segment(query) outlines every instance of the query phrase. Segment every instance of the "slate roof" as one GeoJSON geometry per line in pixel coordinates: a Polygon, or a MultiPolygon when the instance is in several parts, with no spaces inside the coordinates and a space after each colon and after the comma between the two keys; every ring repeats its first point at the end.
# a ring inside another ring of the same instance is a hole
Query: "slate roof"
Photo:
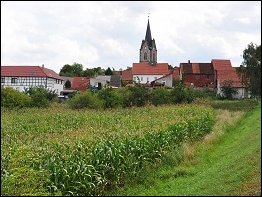
{"type": "Polygon", "coordinates": [[[139,63],[133,63],[132,74],[135,75],[166,75],[170,73],[168,67],[168,63],[156,63],[153,67],[150,63],[146,62],[143,62],[139,63]]]}
{"type": "Polygon", "coordinates": [[[4,77],[43,77],[47,77],[61,80],[65,80],[55,72],[53,70],[40,66],[22,66],[24,65],[18,66],[2,66],[1,64],[1,76],[4,77]]]}
{"type": "Polygon", "coordinates": [[[117,75],[111,75],[110,84],[112,86],[120,87],[121,85],[121,76],[117,75]]]}
{"type": "Polygon", "coordinates": [[[147,41],[149,45],[149,47],[152,47],[152,39],[150,27],[149,20],[148,18],[147,31],[146,29],[145,41],[147,41]]]}

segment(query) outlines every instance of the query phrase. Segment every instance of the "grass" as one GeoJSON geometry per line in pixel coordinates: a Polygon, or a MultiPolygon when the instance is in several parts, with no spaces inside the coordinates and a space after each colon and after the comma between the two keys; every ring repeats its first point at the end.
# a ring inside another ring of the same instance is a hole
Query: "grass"
{"type": "Polygon", "coordinates": [[[233,196],[261,196],[261,104],[259,101],[259,105],[254,109],[246,113],[239,111],[221,109],[215,110],[217,119],[212,132],[206,136],[201,141],[190,144],[185,144],[179,150],[175,150],[167,154],[162,162],[156,162],[154,166],[146,167],[144,173],[135,179],[130,181],[126,186],[108,194],[108,195],[137,196],[233,196]]]}

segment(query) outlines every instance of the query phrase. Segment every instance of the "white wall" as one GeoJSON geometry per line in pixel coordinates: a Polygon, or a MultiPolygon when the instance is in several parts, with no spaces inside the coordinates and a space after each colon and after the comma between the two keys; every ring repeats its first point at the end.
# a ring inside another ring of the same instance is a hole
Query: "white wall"
{"type": "Polygon", "coordinates": [[[142,84],[146,84],[148,79],[148,83],[149,83],[161,77],[163,77],[163,75],[133,75],[133,82],[134,80],[137,84],[139,81],[137,78],[138,76],[140,80],[141,85],[142,84]]]}
{"type": "Polygon", "coordinates": [[[0,84],[3,85],[5,87],[12,87],[12,88],[21,92],[24,92],[24,89],[27,88],[41,85],[53,91],[54,89],[59,96],[61,90],[62,91],[63,89],[64,81],[58,80],[52,78],[40,77],[2,77],[0,78],[5,78],[5,82],[0,84]],[[11,83],[12,78],[17,78],[16,83],[11,83]]]}

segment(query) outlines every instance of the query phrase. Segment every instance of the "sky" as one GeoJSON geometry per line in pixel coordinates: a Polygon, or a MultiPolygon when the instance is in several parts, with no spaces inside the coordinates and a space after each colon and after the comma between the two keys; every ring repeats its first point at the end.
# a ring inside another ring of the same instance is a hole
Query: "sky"
{"type": "Polygon", "coordinates": [[[72,65],[76,63],[83,65],[83,69],[100,67],[106,69],[123,70],[139,62],[139,51],[142,41],[145,37],[148,20],[150,24],[152,39],[155,39],[158,63],[167,63],[173,67],[185,62],[200,63],[210,63],[212,59],[229,59],[235,68],[243,62],[243,51],[251,43],[261,46],[261,1],[1,1],[1,65],[19,65],[44,66],[59,73],[63,66],[67,64],[72,65]]]}

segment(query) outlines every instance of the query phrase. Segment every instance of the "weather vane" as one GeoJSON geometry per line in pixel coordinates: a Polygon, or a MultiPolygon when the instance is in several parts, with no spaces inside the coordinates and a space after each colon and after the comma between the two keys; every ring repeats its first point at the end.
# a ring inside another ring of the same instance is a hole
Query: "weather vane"
{"type": "Polygon", "coordinates": [[[150,14],[151,13],[148,13],[148,19],[150,14]]]}

